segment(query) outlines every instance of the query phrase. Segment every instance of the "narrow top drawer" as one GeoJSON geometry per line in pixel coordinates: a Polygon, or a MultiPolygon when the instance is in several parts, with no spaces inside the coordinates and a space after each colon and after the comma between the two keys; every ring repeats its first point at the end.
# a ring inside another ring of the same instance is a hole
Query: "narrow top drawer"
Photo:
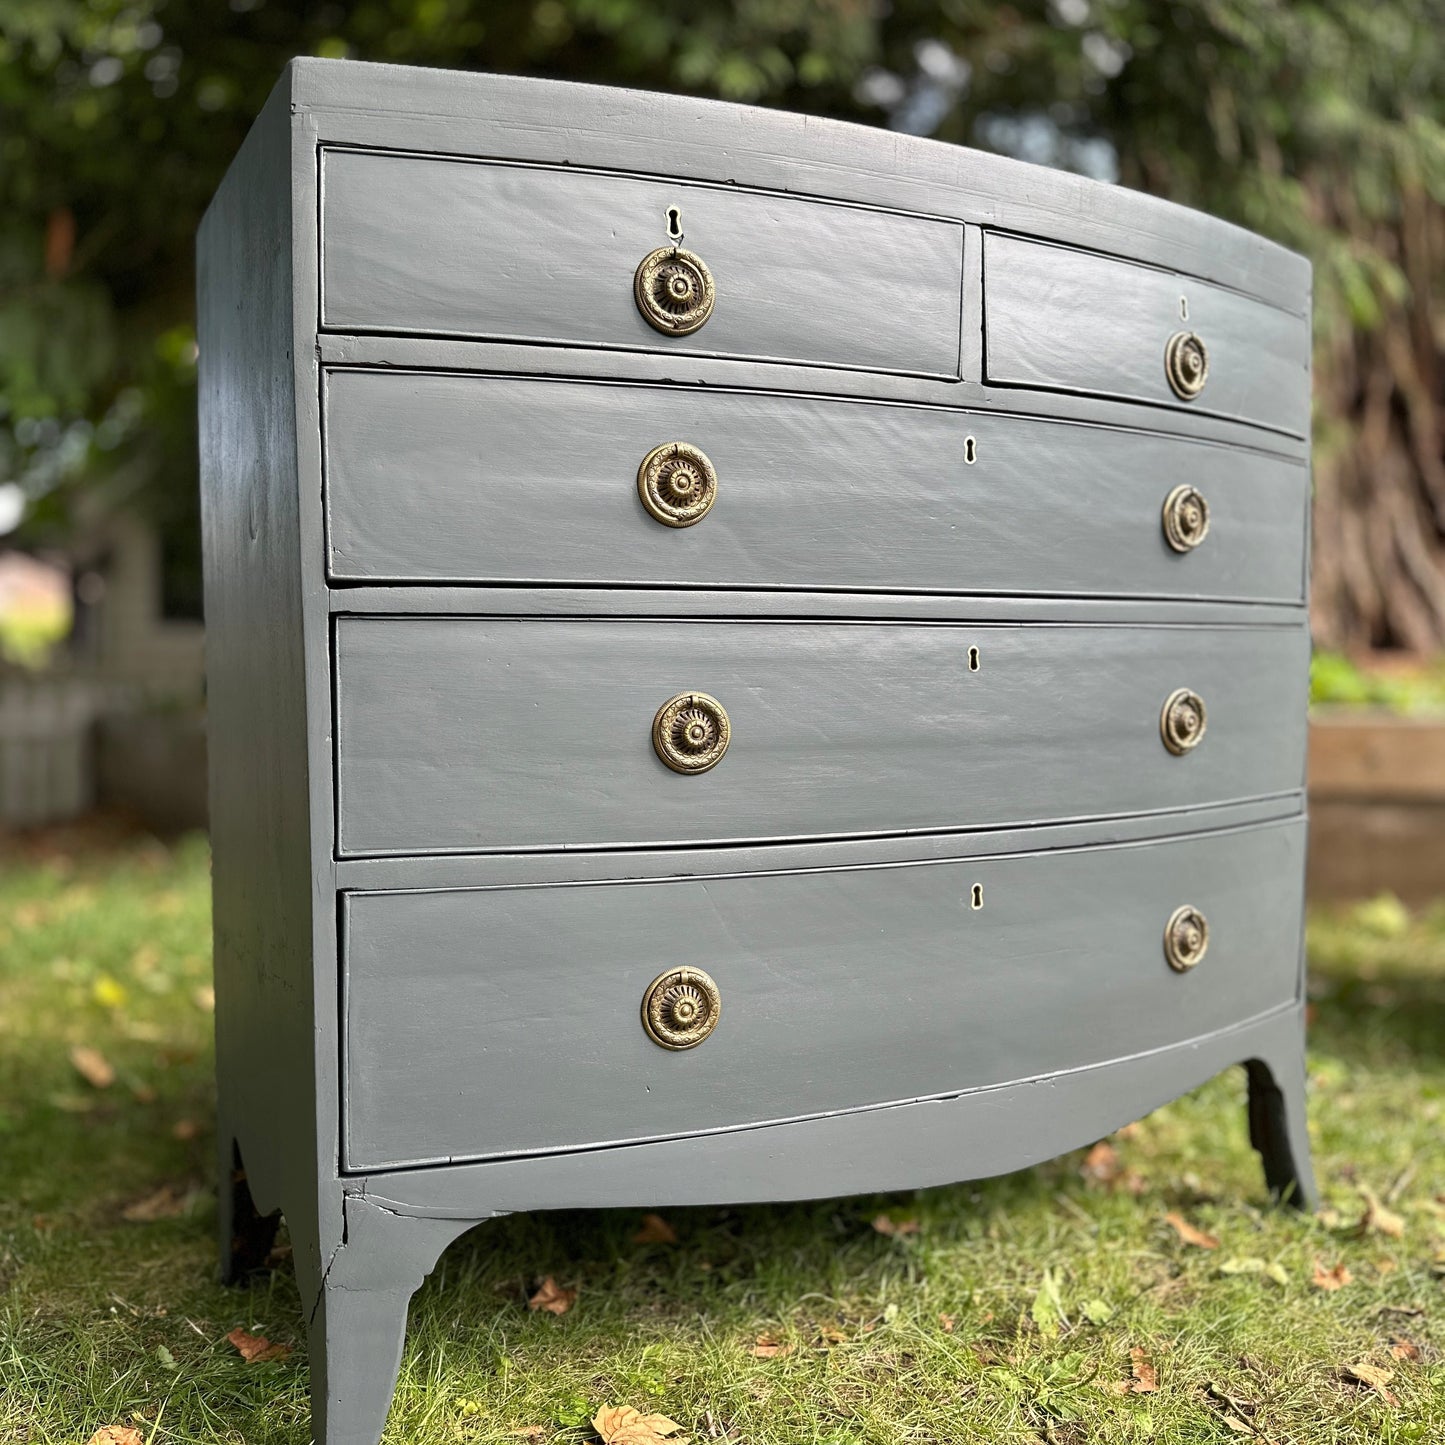
{"type": "Polygon", "coordinates": [[[1310,336],[1307,295],[1301,294],[1299,315],[1189,277],[1066,247],[987,232],[984,247],[986,380],[991,383],[1087,393],[1192,409],[1268,427],[1297,436],[1308,435],[1310,336]],[[1170,382],[1170,343],[1185,350],[1170,382]],[[1207,364],[1202,377],[1194,365],[1202,355],[1207,364]]]}
{"type": "Polygon", "coordinates": [[[322,327],[337,330],[400,332],[741,357],[957,379],[959,369],[963,227],[953,222],[766,193],[568,170],[329,149],[322,162],[322,327]],[[684,248],[703,260],[715,287],[711,314],[688,334],[665,334],[645,320],[633,291],[638,265],[653,251],[669,246],[670,212],[675,212],[684,248]]]}

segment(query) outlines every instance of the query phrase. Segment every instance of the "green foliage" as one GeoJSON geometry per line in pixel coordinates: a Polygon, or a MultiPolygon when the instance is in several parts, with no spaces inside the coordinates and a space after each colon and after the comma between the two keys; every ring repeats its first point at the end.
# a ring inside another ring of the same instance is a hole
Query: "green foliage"
{"type": "Polygon", "coordinates": [[[1311,663],[1311,701],[1313,705],[1336,705],[1382,709],[1401,714],[1445,712],[1445,662],[1438,660],[1431,664],[1385,670],[1362,668],[1341,654],[1317,650],[1311,663]]]}
{"type": "MultiPolygon", "coordinates": [[[[400,1383],[386,1439],[416,1445],[581,1445],[599,1406],[623,1403],[669,1415],[690,1439],[792,1445],[965,1441],[1116,1445],[1256,1439],[1349,1445],[1440,1440],[1445,1429],[1445,1151],[1445,916],[1378,900],[1311,921],[1310,1123],[1326,1210],[1314,1218],[1268,1205],[1246,1131],[1242,1073],[1237,1069],[1116,1136],[1113,1186],[1077,1154],[1002,1178],[904,1195],[758,1207],[669,1209],[678,1244],[639,1244],[637,1211],[521,1215],[482,1226],[451,1248],[413,1303],[400,1383]],[[580,1293],[563,1317],[527,1311],[528,1290],[549,1274],[580,1293]],[[1361,1360],[1391,1371],[1391,1401],[1340,1376],[1361,1360]],[[1221,1240],[1215,1251],[1186,1246],[1164,1221],[1173,1210],[1221,1240]],[[1364,1226],[1363,1186],[1389,1205],[1401,1233],[1364,1226]],[[1316,1261],[1351,1277],[1335,1292],[1313,1285],[1316,1261]],[[886,1237],[871,1226],[881,1211],[918,1229],[886,1237]],[[1157,1377],[1154,1390],[1136,1391],[1136,1350],[1157,1377]],[[768,1359],[751,1353],[762,1334],[790,1347],[768,1359]]],[[[130,1425],[157,1445],[305,1441],[308,1371],[295,1277],[287,1264],[242,1290],[215,1284],[208,861],[202,840],[166,850],[151,842],[0,857],[0,1440],[76,1445],[104,1424],[130,1425]],[[293,1349],[284,1360],[246,1365],[225,1338],[237,1326],[293,1349]],[[116,1073],[107,1089],[86,1083],[68,1056],[77,1044],[100,1051],[116,1073]],[[159,1218],[125,1218],[162,1190],[159,1218]]]]}

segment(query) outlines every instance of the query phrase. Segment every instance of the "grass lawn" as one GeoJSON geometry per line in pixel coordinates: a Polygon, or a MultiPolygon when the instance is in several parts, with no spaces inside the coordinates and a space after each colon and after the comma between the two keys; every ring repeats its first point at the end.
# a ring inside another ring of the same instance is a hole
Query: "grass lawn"
{"type": "MultiPolygon", "coordinates": [[[[1413,918],[1388,901],[1312,920],[1311,1130],[1326,1208],[1315,1218],[1269,1207],[1247,1138],[1239,1069],[1123,1131],[1106,1145],[1001,1179],[911,1194],[774,1207],[669,1211],[677,1242],[637,1242],[641,1214],[599,1211],[518,1217],[480,1228],[454,1246],[416,1299],[388,1443],[589,1441],[598,1407],[627,1404],[672,1417],[692,1441],[781,1442],[1128,1441],[1445,1442],[1445,907],[1413,918]],[[577,1298],[563,1315],[527,1309],[528,1297],[548,1275],[577,1298]],[[1219,1242],[1188,1243],[1166,1215],[1219,1242]]],[[[132,1425],[145,1441],[305,1442],[307,1365],[290,1267],[238,1291],[214,1283],[207,860],[204,842],[91,841],[0,853],[0,1441],[83,1445],[100,1425],[132,1425]],[[291,1349],[284,1357],[248,1364],[226,1337],[238,1327],[291,1349]]]]}

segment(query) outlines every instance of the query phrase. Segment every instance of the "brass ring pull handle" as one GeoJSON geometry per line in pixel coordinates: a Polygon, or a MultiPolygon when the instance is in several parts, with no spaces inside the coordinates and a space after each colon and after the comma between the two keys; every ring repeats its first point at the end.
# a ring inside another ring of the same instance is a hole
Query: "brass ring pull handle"
{"type": "Polygon", "coordinates": [[[696,774],[711,770],[722,758],[730,742],[730,724],[726,711],[714,697],[698,692],[688,692],[676,696],[664,703],[655,716],[652,731],[653,745],[660,759],[672,770],[685,774],[696,774]]]}
{"type": "Polygon", "coordinates": [[[718,483],[717,472],[711,461],[700,449],[683,442],[672,442],[656,447],[646,455],[638,469],[637,484],[642,503],[653,518],[669,527],[683,528],[693,526],[706,515],[716,499],[718,483]]]}
{"type": "Polygon", "coordinates": [[[696,253],[674,246],[652,250],[639,264],[634,275],[634,297],[638,309],[646,321],[658,331],[671,336],[686,335],[699,329],[711,315],[715,299],[714,281],[709,268],[696,253]]]}
{"type": "Polygon", "coordinates": [[[641,1011],[643,1027],[653,1042],[666,1049],[677,1051],[693,1048],[705,1040],[715,1028],[721,1013],[720,992],[714,980],[700,968],[684,967],[667,970],[651,982],[644,994],[641,1011]]]}
{"type": "Polygon", "coordinates": [[[1165,701],[1160,718],[1160,729],[1162,741],[1169,752],[1177,756],[1185,754],[1197,747],[1205,735],[1207,724],[1207,711],[1202,698],[1190,689],[1182,688],[1172,693],[1165,701]]]}
{"type": "Polygon", "coordinates": [[[1175,910],[1169,919],[1164,934],[1164,950],[1169,966],[1179,972],[1187,972],[1198,964],[1205,956],[1209,942],[1209,927],[1205,917],[1196,907],[1185,905],[1175,910]]]}
{"type": "Polygon", "coordinates": [[[1186,553],[1199,546],[1209,534],[1210,513],[1207,501],[1195,487],[1186,484],[1174,487],[1164,502],[1162,517],[1163,531],[1169,546],[1178,553],[1186,553]]]}
{"type": "Polygon", "coordinates": [[[1166,344],[1165,357],[1165,369],[1168,382],[1175,394],[1185,401],[1194,400],[1203,389],[1208,376],[1208,353],[1205,344],[1197,334],[1190,332],[1178,332],[1171,336],[1166,344]]]}

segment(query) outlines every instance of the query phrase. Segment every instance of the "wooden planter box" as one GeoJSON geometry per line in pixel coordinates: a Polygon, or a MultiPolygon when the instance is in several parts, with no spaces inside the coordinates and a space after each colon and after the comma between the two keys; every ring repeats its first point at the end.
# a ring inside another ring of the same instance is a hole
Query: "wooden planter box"
{"type": "Polygon", "coordinates": [[[1415,718],[1350,710],[1317,714],[1311,721],[1308,778],[1311,827],[1308,889],[1314,900],[1361,898],[1389,890],[1411,904],[1445,896],[1445,716],[1415,718]]]}

